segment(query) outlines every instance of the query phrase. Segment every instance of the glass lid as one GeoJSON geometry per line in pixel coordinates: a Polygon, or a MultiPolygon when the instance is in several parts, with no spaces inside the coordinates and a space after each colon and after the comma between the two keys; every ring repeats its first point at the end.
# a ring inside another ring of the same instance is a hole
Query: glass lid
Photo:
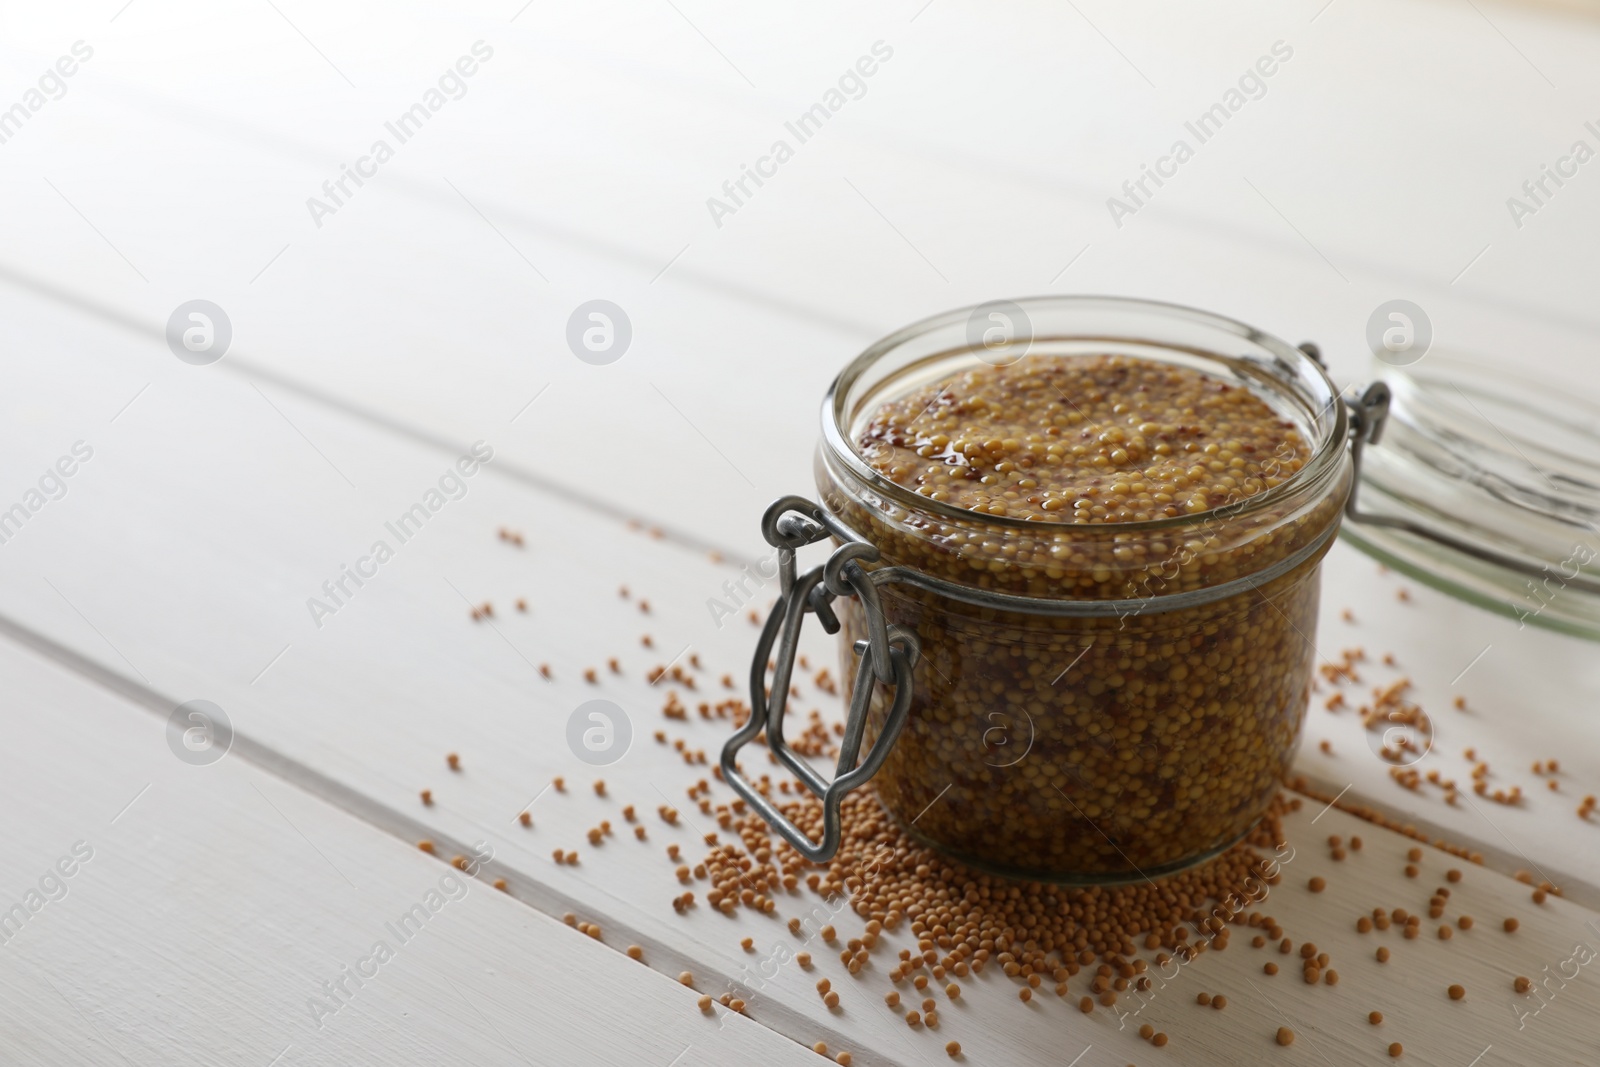
{"type": "Polygon", "coordinates": [[[1528,624],[1600,640],[1600,404],[1584,395],[1589,383],[1555,385],[1469,355],[1434,350],[1422,361],[1402,367],[1375,360],[1372,379],[1389,388],[1388,412],[1376,440],[1367,442],[1362,459],[1357,511],[1344,525],[1340,535],[1380,561],[1445,592],[1528,624]]]}

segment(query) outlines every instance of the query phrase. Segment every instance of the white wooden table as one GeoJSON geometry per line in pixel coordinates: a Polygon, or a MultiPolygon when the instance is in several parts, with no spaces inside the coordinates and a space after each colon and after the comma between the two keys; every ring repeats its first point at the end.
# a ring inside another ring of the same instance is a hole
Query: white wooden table
{"type": "MultiPolygon", "coordinates": [[[[799,893],[772,920],[676,913],[671,842],[695,854],[697,816],[684,791],[707,773],[655,741],[663,695],[644,672],[693,651],[714,679],[743,673],[755,631],[741,619],[719,627],[705,605],[762,547],[755,520],[771,497],[808,488],[818,400],[837,367],[873,338],[926,313],[1001,295],[1106,291],[1193,303],[1323,346],[1338,381],[1361,381],[1367,315],[1395,296],[1426,308],[1439,346],[1473,349],[1555,383],[1593,388],[1600,172],[1588,164],[1516,225],[1506,202],[1600,123],[1600,27],[1591,8],[1309,0],[1297,4],[984,6],[962,0],[750,9],[705,3],[212,6],[117,1],[7,12],[0,40],[0,338],[0,506],[31,509],[0,545],[1,906],[28,912],[0,947],[0,1061],[8,1063],[803,1063],[817,1040],[866,1064],[941,1062],[950,1039],[973,1064],[1367,1063],[1401,1040],[1410,1061],[1449,1066],[1600,1063],[1596,981],[1585,967],[1544,1004],[1513,994],[1511,976],[1552,973],[1600,932],[1600,829],[1573,812],[1600,784],[1595,648],[1464,607],[1337,545],[1326,566],[1320,656],[1364,646],[1369,684],[1409,675],[1438,730],[1424,770],[1467,781],[1469,747],[1527,796],[1514,808],[1398,788],[1354,717],[1313,708],[1299,770],[1344,806],[1369,805],[1483,855],[1451,900],[1479,924],[1449,941],[1421,939],[1379,966],[1353,919],[1375,905],[1419,910],[1454,859],[1430,848],[1418,881],[1401,874],[1411,840],[1312,802],[1287,823],[1297,855],[1270,908],[1341,961],[1335,990],[1262,977],[1254,949],[1209,956],[1151,1020],[1173,1038],[1166,1050],[1050,997],[1026,1006],[1001,974],[976,979],[936,1032],[911,1030],[883,1005],[881,967],[853,980],[822,950],[816,974],[785,967],[740,1015],[702,1014],[677,975],[718,994],[808,900],[799,893]],[[1207,143],[1117,225],[1106,204],[1279,43],[1291,54],[1207,143]],[[591,769],[567,746],[568,717],[596,696],[625,709],[634,741],[619,763],[591,769]],[[168,748],[168,714],[196,698],[223,707],[237,734],[221,761],[196,767],[168,748]],[[199,298],[225,310],[233,340],[220,363],[181,363],[162,336],[173,309],[199,298]],[[625,309],[633,341],[617,362],[591,366],[567,348],[568,317],[593,298],[625,309]],[[494,452],[404,543],[387,531],[478,441],[494,452]],[[873,69],[804,144],[787,129],[866,55],[873,69]],[[726,211],[706,204],[757,164],[773,173],[726,211]],[[442,902],[414,938],[387,929],[433,890],[442,902]],[[386,128],[433,90],[439,107],[403,142],[386,128]],[[1564,897],[1534,906],[1516,871],[1561,885],[1564,897]],[[1360,860],[1330,861],[1325,836],[1366,838],[1360,860]],[[475,847],[490,858],[460,881],[442,860],[475,847]],[[73,476],[26,495],[77,444],[73,476]],[[846,1001],[830,1013],[811,986],[828,974],[846,1001]],[[1230,996],[1222,1016],[1192,1004],[1198,988],[1230,996]],[[623,827],[625,804],[645,814],[646,843],[623,827]],[[1557,793],[1528,768],[1559,757],[1557,793]],[[561,923],[567,912],[603,928],[597,941],[561,923]],[[584,835],[603,818],[620,831],[597,848],[584,835]],[[665,802],[685,810],[676,831],[652,815],[665,802]],[[780,166],[761,162],[781,137],[795,150],[780,166]],[[1270,1036],[1287,1021],[1302,1039],[1284,1050],[1270,1036]],[[329,195],[346,164],[370,175],[329,195]],[[394,556],[362,564],[380,538],[394,556]]],[[[714,759],[727,726],[692,718],[671,728],[714,759]]],[[[838,716],[837,703],[807,687],[804,705],[838,716]]]]}

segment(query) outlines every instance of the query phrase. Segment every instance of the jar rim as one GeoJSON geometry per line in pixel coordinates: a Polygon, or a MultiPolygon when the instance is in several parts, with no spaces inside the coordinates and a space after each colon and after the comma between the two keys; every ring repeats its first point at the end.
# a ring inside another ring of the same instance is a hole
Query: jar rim
{"type": "MultiPolygon", "coordinates": [[[[1132,522],[1091,524],[1097,533],[1160,531],[1247,513],[1275,504],[1330,476],[1347,455],[1348,423],[1346,409],[1324,367],[1303,350],[1240,321],[1189,306],[1164,301],[1103,295],[1040,295],[1005,301],[1020,307],[1070,311],[1139,313],[1209,328],[1257,346],[1276,361],[1321,381],[1328,391],[1324,402],[1332,413],[1307,463],[1279,484],[1244,499],[1201,512],[1132,522]]],[[[854,412],[844,410],[854,386],[877,362],[914,340],[967,321],[993,301],[945,311],[912,323],[872,343],[840,371],[827,390],[821,407],[822,439],[825,447],[872,491],[908,510],[954,521],[971,522],[977,520],[1000,529],[1075,528],[1078,524],[985,514],[920,495],[891,480],[866,461],[846,427],[854,412]]],[[[1272,376],[1282,396],[1313,404],[1317,398],[1301,393],[1287,377],[1272,376]]],[[[1181,346],[1155,341],[1152,346],[1183,352],[1181,346]]],[[[1075,339],[1145,340],[1132,337],[1084,337],[1075,339]]],[[[969,345],[950,349],[947,354],[975,350],[969,345]]],[[[1071,335],[1051,336],[1049,340],[1074,339],[1071,335]]]]}

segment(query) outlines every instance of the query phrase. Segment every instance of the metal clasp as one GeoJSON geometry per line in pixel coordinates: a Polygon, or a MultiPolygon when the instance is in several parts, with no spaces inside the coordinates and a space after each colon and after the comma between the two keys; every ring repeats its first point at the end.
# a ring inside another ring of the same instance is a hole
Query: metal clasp
{"type": "Polygon", "coordinates": [[[1360,399],[1345,401],[1349,426],[1349,447],[1352,464],[1350,489],[1345,502],[1345,514],[1351,521],[1385,524],[1382,517],[1360,512],[1357,507],[1357,496],[1360,485],[1363,456],[1366,445],[1379,443],[1388,415],[1391,393],[1388,385],[1380,380],[1368,384],[1360,399]]]}
{"type": "Polygon", "coordinates": [[[751,718],[726,742],[719,763],[724,780],[801,855],[813,862],[827,862],[836,852],[841,839],[840,806],[844,795],[868,781],[883,764],[908,717],[913,688],[913,670],[921,650],[914,633],[887,624],[872,576],[860,564],[878,560],[877,548],[859,541],[848,541],[836,549],[824,564],[798,574],[796,550],[830,536],[819,505],[800,496],[786,496],[771,504],[762,518],[763,537],[780,552],[780,595],[764,625],[752,662],[750,678],[751,718]],[[861,601],[869,636],[853,645],[860,660],[834,778],[830,783],[787,745],[782,728],[804,614],[815,613],[828,633],[836,633],[841,626],[831,604],[837,597],[855,595],[861,601]],[[745,778],[735,762],[739,750],[765,730],[768,748],[823,803],[824,830],[821,842],[813,842],[745,778]],[[876,680],[893,690],[892,702],[882,730],[864,759],[859,753],[876,680]],[[766,682],[768,659],[774,664],[770,694],[766,682]]]}

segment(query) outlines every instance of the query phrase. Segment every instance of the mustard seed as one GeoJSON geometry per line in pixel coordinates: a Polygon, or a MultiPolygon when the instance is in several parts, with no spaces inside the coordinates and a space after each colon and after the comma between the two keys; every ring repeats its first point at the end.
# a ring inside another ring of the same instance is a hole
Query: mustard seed
{"type": "Polygon", "coordinates": [[[630,945],[626,950],[626,954],[632,959],[637,961],[642,959],[643,953],[642,947],[638,945],[630,945]]]}
{"type": "Polygon", "coordinates": [[[1383,1021],[1383,1016],[1381,1012],[1374,1010],[1368,1014],[1368,1020],[1371,1025],[1380,1025],[1383,1021]]]}
{"type": "Polygon", "coordinates": [[[828,1047],[825,1042],[819,1041],[813,1045],[813,1053],[824,1056],[828,1055],[828,1047]]]}
{"type": "Polygon", "coordinates": [[[1292,1044],[1295,1038],[1294,1032],[1289,1027],[1280,1027],[1277,1032],[1276,1037],[1277,1043],[1281,1046],[1288,1046],[1292,1044]]]}
{"type": "Polygon", "coordinates": [[[691,972],[685,971],[680,973],[678,980],[683,986],[693,987],[694,978],[691,972]]]}
{"type": "Polygon", "coordinates": [[[1459,1001],[1464,998],[1466,992],[1463,986],[1458,984],[1454,984],[1448,987],[1447,993],[1450,999],[1459,1001]]]}
{"type": "Polygon", "coordinates": [[[453,752],[446,755],[447,764],[451,770],[460,770],[460,756],[453,752]]]}
{"type": "Polygon", "coordinates": [[[840,1051],[835,1058],[836,1062],[842,1067],[850,1067],[852,1060],[852,1055],[847,1051],[840,1051]]]}
{"type": "Polygon", "coordinates": [[[1515,932],[1519,926],[1518,920],[1514,918],[1508,918],[1504,920],[1503,927],[1506,932],[1515,932]]]}
{"type": "Polygon", "coordinates": [[[435,846],[433,842],[425,839],[417,842],[417,848],[425,853],[432,854],[435,852],[435,846]]]}
{"type": "Polygon", "coordinates": [[[946,1049],[947,1055],[951,1058],[955,1058],[959,1056],[961,1052],[961,1045],[955,1041],[947,1042],[946,1049]]]}
{"type": "Polygon", "coordinates": [[[1324,878],[1317,876],[1311,878],[1308,884],[1309,890],[1313,893],[1322,893],[1326,887],[1326,882],[1324,878]]]}
{"type": "Polygon", "coordinates": [[[1380,946],[1376,952],[1376,958],[1379,963],[1386,963],[1390,958],[1390,950],[1385,946],[1380,946]]]}
{"type": "Polygon", "coordinates": [[[835,1009],[839,1006],[840,1000],[839,994],[835,991],[829,991],[823,998],[826,1007],[830,1009],[835,1009]]]}
{"type": "Polygon", "coordinates": [[[703,995],[698,998],[697,1004],[700,1010],[704,1013],[711,1014],[713,1001],[709,995],[703,995]]]}
{"type": "Polygon", "coordinates": [[[1388,1053],[1391,1058],[1399,1058],[1403,1053],[1403,1046],[1398,1042],[1393,1042],[1388,1047],[1388,1053]]]}
{"type": "Polygon", "coordinates": [[[1157,1032],[1151,1039],[1152,1045],[1156,1047],[1165,1047],[1168,1043],[1168,1035],[1163,1032],[1157,1032]]]}
{"type": "Polygon", "coordinates": [[[1153,1036],[1155,1032],[1153,1026],[1147,1023],[1142,1025],[1137,1033],[1141,1039],[1148,1040],[1153,1036]]]}

